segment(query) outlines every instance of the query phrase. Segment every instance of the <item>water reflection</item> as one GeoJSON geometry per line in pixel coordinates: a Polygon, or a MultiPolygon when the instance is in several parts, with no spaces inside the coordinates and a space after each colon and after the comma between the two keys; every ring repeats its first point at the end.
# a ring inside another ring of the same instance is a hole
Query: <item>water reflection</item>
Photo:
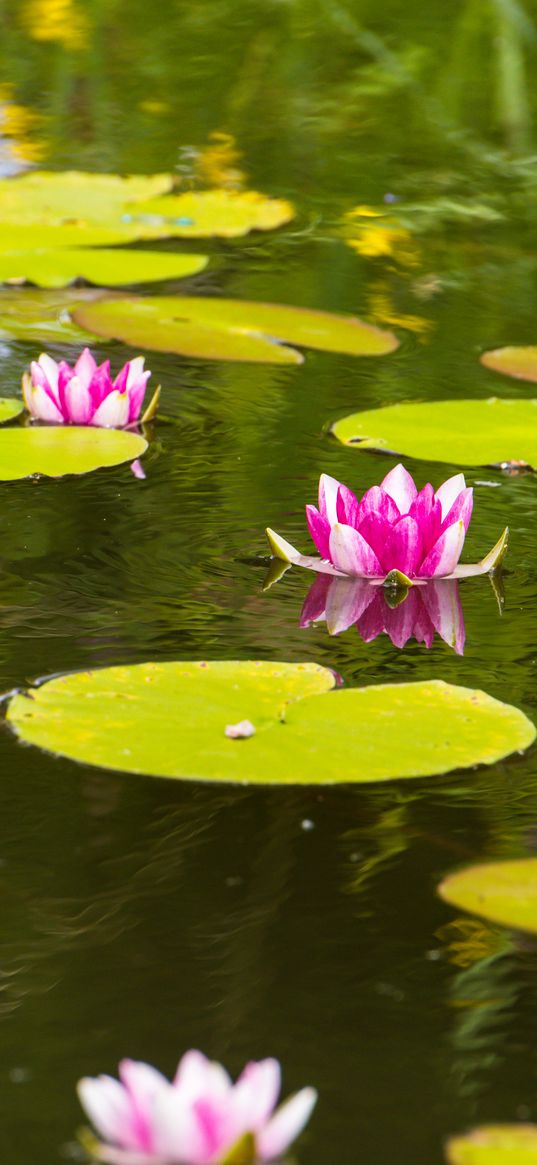
{"type": "Polygon", "coordinates": [[[413,638],[430,649],[436,633],[459,655],[463,655],[465,640],[465,626],[457,581],[438,580],[401,592],[393,592],[363,579],[335,578],[319,574],[308,592],[300,615],[300,627],[305,628],[316,622],[325,621],[330,635],[336,635],[354,625],[363,641],[369,643],[383,633],[387,634],[395,647],[402,648],[413,638]]]}

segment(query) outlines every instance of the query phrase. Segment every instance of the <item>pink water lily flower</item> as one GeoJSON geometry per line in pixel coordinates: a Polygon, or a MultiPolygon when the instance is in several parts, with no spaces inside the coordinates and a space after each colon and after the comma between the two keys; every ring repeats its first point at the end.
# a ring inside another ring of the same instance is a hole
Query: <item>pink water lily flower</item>
{"type": "Polygon", "coordinates": [[[222,1065],[210,1061],[199,1051],[191,1050],[182,1057],[172,1082],[148,1064],[124,1059],[119,1066],[119,1081],[106,1075],[80,1080],[78,1087],[80,1101],[102,1140],[98,1150],[99,1159],[109,1165],[220,1165],[235,1147],[244,1143],[245,1151],[250,1145],[252,1161],[272,1161],[281,1157],[306,1124],[316,1101],[316,1091],[305,1087],[276,1109],[281,1084],[279,1063],[274,1059],[248,1063],[234,1084],[222,1065]]]}
{"type": "Polygon", "coordinates": [[[327,475],[322,474],[319,487],[319,507],[306,505],[306,515],[311,536],[322,558],[330,561],[337,570],[349,575],[364,577],[382,577],[395,570],[411,578],[434,578],[451,574],[459,561],[472,512],[473,490],[466,487],[464,475],[458,474],[444,482],[436,492],[429,483],[419,492],[413,479],[401,463],[389,472],[380,485],[371,487],[359,501],[349,488],[327,475]]]}
{"type": "Polygon", "coordinates": [[[85,348],[72,368],[65,360],[58,363],[46,353],[31,363],[31,373],[24,373],[22,382],[24,402],[32,418],[39,421],[57,424],[91,425],[101,427],[122,428],[139,420],[150,371],[144,371],[144,358],[140,356],[126,363],[113,381],[110,374],[110,361],[105,361],[99,367],[89,349],[85,348]]]}

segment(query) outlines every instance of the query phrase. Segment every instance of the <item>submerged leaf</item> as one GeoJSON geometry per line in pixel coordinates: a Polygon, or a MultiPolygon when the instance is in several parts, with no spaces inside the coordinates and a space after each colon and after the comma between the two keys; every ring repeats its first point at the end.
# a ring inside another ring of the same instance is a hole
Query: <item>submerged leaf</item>
{"type": "Polygon", "coordinates": [[[446,1145],[446,1155],[449,1165],[537,1165],[537,1125],[519,1123],[484,1126],[476,1129],[466,1135],[451,1138],[446,1145]]]}
{"type": "Polygon", "coordinates": [[[61,295],[28,289],[20,290],[11,289],[0,291],[0,340],[19,339],[35,343],[44,348],[50,343],[61,343],[86,346],[96,338],[92,333],[85,331],[72,322],[69,313],[73,307],[87,300],[106,296],[106,292],[86,289],[66,290],[61,295]]]}
{"type": "Polygon", "coordinates": [[[398,342],[394,336],[352,317],[282,305],[212,298],[176,296],[121,299],[78,307],[73,314],[77,323],[104,336],[148,348],[207,358],[286,363],[298,363],[303,359],[296,351],[278,344],[277,340],[327,351],[369,356],[386,354],[397,348],[398,342]]]}
{"type": "Polygon", "coordinates": [[[537,859],[532,858],[476,865],[446,877],[439,887],[439,895],[453,905],[497,923],[537,933],[537,859]]]}
{"type": "Polygon", "coordinates": [[[137,434],[121,430],[87,427],[61,426],[33,426],[8,428],[0,430],[0,480],[5,481],[19,479],[38,474],[55,477],[71,474],[82,474],[105,466],[110,467],[140,457],[147,448],[147,442],[137,434]]]}
{"type": "Polygon", "coordinates": [[[521,460],[533,467],[537,467],[537,400],[491,398],[486,400],[470,399],[441,401],[428,403],[404,403],[347,415],[332,426],[332,431],[338,440],[361,449],[377,449],[417,458],[463,465],[492,465],[521,460]]]}
{"type": "Polygon", "coordinates": [[[96,285],[111,287],[146,282],[153,282],[181,278],[195,274],[204,269],[208,262],[208,257],[194,254],[175,254],[143,250],[113,249],[65,249],[51,250],[0,251],[0,282],[25,280],[43,288],[55,289],[65,287],[80,277],[96,285]]]}
{"type": "Polygon", "coordinates": [[[259,661],[217,661],[133,665],[58,677],[33,690],[31,699],[16,694],[9,705],[8,720],[22,739],[78,761],[127,772],[177,778],[270,784],[320,784],[366,782],[442,774],[456,768],[494,762],[533,743],[535,728],[521,711],[480,692],[435,681],[332,691],[334,674],[313,664],[294,665],[259,661]],[[235,748],[225,736],[224,728],[246,718],[257,728],[254,736],[235,748]]]}

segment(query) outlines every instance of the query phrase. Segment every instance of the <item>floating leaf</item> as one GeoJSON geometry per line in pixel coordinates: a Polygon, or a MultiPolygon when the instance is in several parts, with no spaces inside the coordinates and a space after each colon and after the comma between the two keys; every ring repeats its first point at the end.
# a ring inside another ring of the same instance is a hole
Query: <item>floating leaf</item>
{"type": "Polygon", "coordinates": [[[145,452],[148,443],[140,436],[128,431],[90,427],[62,426],[28,426],[2,429],[0,433],[0,481],[14,480],[38,474],[56,477],[72,474],[82,474],[105,466],[109,467],[138,458],[145,452]]]}
{"type": "Polygon", "coordinates": [[[41,349],[46,348],[49,343],[60,343],[82,345],[90,343],[97,338],[93,334],[83,330],[71,321],[69,310],[88,299],[93,299],[105,296],[107,292],[84,289],[65,291],[60,295],[27,289],[21,290],[0,290],[0,340],[16,339],[36,343],[41,349]]]}
{"type": "Polygon", "coordinates": [[[345,445],[355,445],[362,449],[377,449],[417,458],[463,465],[490,465],[513,461],[522,461],[537,468],[537,400],[491,398],[486,400],[451,400],[428,403],[405,403],[353,414],[343,418],[332,426],[332,433],[345,445]]]}
{"type": "Polygon", "coordinates": [[[483,353],[480,358],[481,363],[486,367],[494,371],[519,379],[537,382],[537,346],[510,346],[483,353]]]}
{"type": "Polygon", "coordinates": [[[23,401],[15,398],[0,398],[0,423],[3,423],[12,419],[18,415],[23,411],[24,407],[23,401]]]}
{"type": "Polygon", "coordinates": [[[190,276],[204,269],[208,262],[208,257],[194,254],[180,254],[122,249],[74,249],[67,248],[55,251],[35,250],[0,252],[0,282],[12,280],[26,280],[40,287],[53,289],[67,286],[79,277],[93,284],[110,287],[136,283],[160,281],[190,276]]]}
{"type": "Polygon", "coordinates": [[[113,174],[86,173],[81,171],[54,172],[44,171],[32,171],[0,182],[0,220],[3,224],[12,223],[24,225],[35,224],[76,226],[80,224],[94,224],[98,227],[119,225],[128,205],[152,198],[169,191],[173,185],[173,176],[168,174],[122,176],[113,174]]]}
{"type": "Polygon", "coordinates": [[[147,297],[139,300],[135,297],[80,306],[72,313],[77,323],[101,335],[146,348],[205,358],[290,363],[302,362],[300,354],[277,343],[276,339],[322,350],[357,355],[381,355],[392,351],[399,345],[394,335],[363,323],[358,318],[282,305],[199,297],[147,297]]]}
{"type": "Polygon", "coordinates": [[[508,926],[537,933],[537,859],[521,859],[513,861],[499,862],[473,866],[447,877],[439,886],[439,895],[451,904],[492,921],[508,926]]]}
{"type": "Polygon", "coordinates": [[[494,1125],[477,1128],[467,1135],[451,1138],[446,1147],[446,1154],[449,1165],[537,1165],[537,1125],[519,1123],[515,1124],[494,1125]]]}
{"type": "Polygon", "coordinates": [[[192,191],[155,198],[132,208],[133,221],[165,229],[175,237],[204,237],[208,236],[233,237],[243,236],[252,230],[272,230],[292,220],[295,214],[294,206],[286,200],[270,198],[256,191],[240,191],[218,188],[198,192],[192,191]]]}
{"type": "Polygon", "coordinates": [[[333,673],[311,664],[212,662],[151,663],[64,676],[45,683],[27,695],[14,696],[7,717],[22,739],[78,761],[124,771],[158,776],[274,784],[318,784],[366,782],[431,775],[481,763],[492,763],[532,743],[536,730],[523,713],[480,692],[435,681],[332,691],[333,673]],[[229,740],[225,727],[246,720],[255,725],[255,734],[246,739],[229,740]]]}

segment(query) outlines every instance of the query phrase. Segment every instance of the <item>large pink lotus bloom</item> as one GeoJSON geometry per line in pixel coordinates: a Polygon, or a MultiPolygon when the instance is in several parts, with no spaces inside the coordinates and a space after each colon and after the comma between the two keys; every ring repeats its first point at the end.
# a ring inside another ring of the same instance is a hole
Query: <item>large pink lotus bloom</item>
{"type": "Polygon", "coordinates": [[[211,1062],[199,1051],[191,1050],[180,1061],[174,1080],[170,1082],[154,1068],[144,1063],[124,1059],[119,1066],[119,1080],[106,1076],[82,1079],[77,1086],[81,1103],[104,1143],[99,1146],[99,1159],[109,1165],[220,1165],[236,1145],[251,1143],[251,1159],[263,1162],[280,1158],[304,1127],[316,1102],[316,1091],[306,1087],[276,1109],[280,1088],[280,1067],[275,1058],[249,1063],[234,1084],[222,1065],[211,1062]]]}
{"type": "Polygon", "coordinates": [[[73,368],[63,360],[59,364],[47,354],[43,354],[31,364],[31,372],[23,375],[23,397],[29,413],[35,420],[57,424],[91,425],[102,427],[122,428],[137,421],[140,416],[147,383],[151,373],[144,370],[144,358],[140,356],[126,363],[112,382],[109,360],[98,366],[89,349],[85,348],[73,368]]]}
{"type": "Polygon", "coordinates": [[[322,574],[316,578],[305,599],[300,618],[300,627],[305,628],[316,622],[326,621],[328,633],[335,636],[354,625],[363,641],[369,643],[383,633],[387,634],[395,648],[404,648],[411,638],[431,649],[436,632],[458,654],[463,654],[465,639],[464,619],[456,580],[431,580],[421,586],[412,588],[394,605],[389,600],[387,590],[364,579],[340,578],[322,574]]]}
{"type": "Polygon", "coordinates": [[[307,505],[306,512],[310,533],[322,559],[327,560],[341,573],[352,576],[382,578],[392,571],[399,571],[410,579],[441,577],[452,574],[459,560],[472,512],[473,492],[466,484],[462,473],[450,478],[435,492],[429,483],[419,492],[413,478],[400,463],[389,472],[380,485],[370,488],[359,501],[349,488],[326,474],[320,478],[318,507],[307,505]]]}

